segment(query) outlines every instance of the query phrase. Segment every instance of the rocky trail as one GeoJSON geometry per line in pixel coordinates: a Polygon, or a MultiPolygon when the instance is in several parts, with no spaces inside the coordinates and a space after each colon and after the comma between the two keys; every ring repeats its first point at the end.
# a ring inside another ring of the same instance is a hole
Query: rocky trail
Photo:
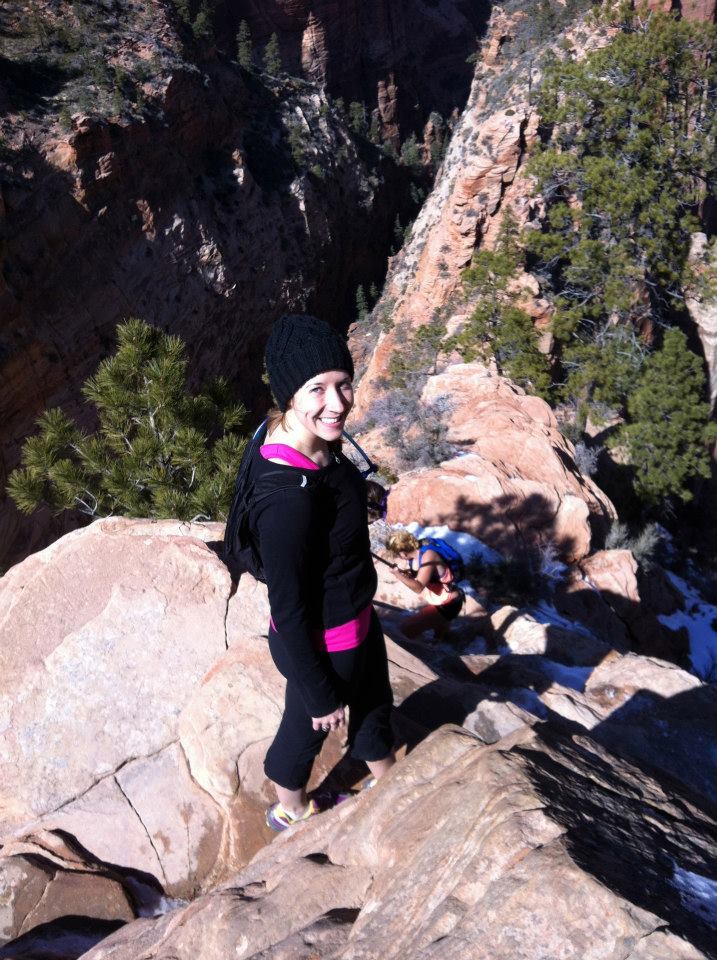
{"type": "MultiPolygon", "coordinates": [[[[0,618],[3,700],[0,884],[2,957],[176,957],[302,957],[397,956],[436,957],[714,957],[713,878],[717,839],[717,698],[714,687],[669,661],[630,650],[635,641],[616,642],[579,622],[546,620],[538,611],[503,606],[489,611],[471,597],[448,642],[405,641],[398,628],[407,597],[380,564],[377,603],[387,636],[400,764],[377,788],[276,839],[262,821],[270,793],[262,768],[263,755],[280,716],[283,688],[264,639],[268,614],[266,589],[243,574],[236,591],[217,553],[222,527],[113,519],[99,521],[18,564],[0,582],[0,618]]],[[[316,767],[314,782],[358,787],[366,772],[342,761],[341,743],[330,737],[316,767]]],[[[626,560],[615,551],[602,558],[620,567],[626,560]]]]}

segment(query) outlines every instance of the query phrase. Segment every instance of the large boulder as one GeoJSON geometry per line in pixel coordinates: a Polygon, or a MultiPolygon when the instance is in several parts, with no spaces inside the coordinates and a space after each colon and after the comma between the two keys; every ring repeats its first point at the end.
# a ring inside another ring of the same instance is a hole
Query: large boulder
{"type": "MultiPolygon", "coordinates": [[[[565,561],[580,560],[590,552],[594,529],[604,531],[617,514],[611,502],[577,466],[572,445],[562,435],[549,405],[538,397],[530,396],[480,363],[450,365],[441,373],[429,378],[422,394],[428,403],[442,396],[450,399],[447,440],[461,448],[461,454],[435,468],[405,472],[392,488],[388,503],[388,521],[392,523],[416,521],[423,525],[447,525],[467,531],[500,552],[517,556],[527,549],[555,548],[565,561]]],[[[391,463],[391,454],[374,431],[365,440],[377,459],[391,463]]]]}
{"type": "Polygon", "coordinates": [[[227,845],[228,819],[220,804],[194,780],[178,735],[178,718],[212,665],[226,652],[225,622],[231,582],[224,565],[204,542],[221,536],[221,527],[113,519],[74,532],[10,570],[0,581],[0,667],[3,685],[0,760],[3,774],[0,783],[0,883],[8,892],[3,938],[8,939],[59,916],[79,914],[123,921],[162,895],[189,898],[212,881],[227,845]],[[35,887],[41,892],[28,910],[22,899],[35,887]],[[141,874],[146,879],[139,889],[133,880],[141,874]]]}
{"type": "Polygon", "coordinates": [[[714,934],[699,884],[713,873],[717,852],[717,821],[694,811],[677,792],[667,797],[658,782],[589,741],[524,729],[488,748],[461,729],[445,726],[411,753],[374,790],[278,838],[224,887],[158,920],[131,923],[89,952],[85,960],[134,960],[141,955],[166,960],[315,956],[333,960],[368,960],[412,957],[418,960],[543,960],[547,957],[601,960],[605,958],[691,960],[713,956],[714,934]],[[616,781],[630,785],[625,791],[615,791],[616,781]]]}
{"type": "MultiPolygon", "coordinates": [[[[263,771],[263,757],[281,714],[284,682],[272,664],[265,638],[268,621],[267,588],[244,574],[235,585],[215,552],[222,526],[111,519],[72,534],[15,568],[0,583],[0,615],[4,721],[0,735],[3,767],[0,836],[0,938],[13,943],[2,956],[34,957],[47,925],[55,932],[78,916],[111,925],[165,910],[168,900],[191,901],[242,869],[273,837],[264,822],[264,809],[274,796],[263,771]]],[[[656,659],[610,652],[607,644],[583,631],[548,623],[510,607],[489,615],[476,603],[446,642],[406,641],[400,634],[401,608],[416,601],[379,563],[378,609],[385,614],[389,666],[396,707],[394,729],[400,758],[443,724],[459,724],[480,743],[490,744],[546,724],[556,730],[576,730],[676,785],[687,784],[697,804],[708,806],[717,786],[713,739],[704,719],[714,716],[714,696],[694,676],[656,659]]],[[[330,736],[315,766],[312,784],[358,785],[366,767],[346,761],[340,736],[330,736]]],[[[354,881],[354,910],[363,909],[366,875],[354,881]]],[[[85,930],[85,949],[109,928],[85,930]]],[[[319,925],[327,937],[338,931],[330,921],[319,925]]],[[[66,929],[69,942],[78,944],[77,931],[66,929]]],[[[371,843],[389,842],[379,834],[371,843]]]]}
{"type": "Polygon", "coordinates": [[[52,814],[98,787],[116,793],[116,775],[129,762],[155,756],[175,742],[178,713],[209,668],[225,649],[225,617],[231,582],[224,566],[193,531],[172,523],[155,524],[115,519],[101,521],[69,535],[10,570],[0,582],[0,669],[4,691],[0,751],[3,773],[0,789],[0,829],[7,830],[27,820],[52,814]]]}

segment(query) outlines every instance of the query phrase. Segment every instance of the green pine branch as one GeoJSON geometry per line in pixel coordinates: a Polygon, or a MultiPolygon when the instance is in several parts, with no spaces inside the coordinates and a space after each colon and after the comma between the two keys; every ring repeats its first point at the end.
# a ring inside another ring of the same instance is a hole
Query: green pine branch
{"type": "Polygon", "coordinates": [[[226,378],[212,378],[197,394],[190,394],[187,385],[188,362],[183,341],[134,318],[117,327],[117,352],[103,361],[82,387],[83,396],[96,408],[100,428],[92,435],[85,434],[58,408],[48,410],[37,420],[38,432],[24,443],[20,467],[9,476],[7,491],[20,510],[29,514],[44,504],[56,512],[73,509],[94,517],[116,514],[131,516],[223,519],[230,503],[237,466],[247,439],[242,433],[247,410],[234,400],[226,378]]]}

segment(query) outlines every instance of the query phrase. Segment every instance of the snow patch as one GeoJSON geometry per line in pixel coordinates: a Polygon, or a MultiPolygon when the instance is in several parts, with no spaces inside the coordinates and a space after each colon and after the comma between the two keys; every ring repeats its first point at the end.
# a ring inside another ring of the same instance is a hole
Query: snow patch
{"type": "Polygon", "coordinates": [[[492,564],[502,560],[501,555],[481,541],[467,532],[451,530],[447,525],[422,527],[416,521],[406,525],[406,529],[419,539],[427,537],[431,537],[444,540],[458,552],[467,564],[473,558],[477,558],[486,563],[492,564]]]}
{"type": "Polygon", "coordinates": [[[529,608],[529,612],[542,624],[550,624],[593,639],[597,639],[589,629],[579,622],[571,620],[561,615],[553,605],[544,600],[541,600],[529,608]]]}
{"type": "Polygon", "coordinates": [[[699,874],[683,869],[673,862],[673,876],[670,882],[679,890],[680,899],[687,910],[700,917],[710,925],[717,928],[717,880],[705,877],[699,874]]]}
{"type": "Polygon", "coordinates": [[[540,669],[556,683],[560,685],[580,692],[584,692],[586,684],[594,668],[581,666],[569,666],[541,657],[540,662],[540,669]]]}
{"type": "Polygon", "coordinates": [[[674,573],[667,571],[667,576],[671,582],[682,595],[684,608],[671,615],[662,615],[657,618],[661,624],[673,630],[685,627],[689,635],[690,659],[694,673],[704,681],[717,681],[717,606],[712,605],[703,600],[695,588],[674,573]]]}
{"type": "Polygon", "coordinates": [[[124,882],[131,892],[136,905],[136,912],[138,917],[149,919],[159,917],[174,910],[187,906],[190,901],[167,897],[154,887],[134,877],[125,877],[124,882]]]}

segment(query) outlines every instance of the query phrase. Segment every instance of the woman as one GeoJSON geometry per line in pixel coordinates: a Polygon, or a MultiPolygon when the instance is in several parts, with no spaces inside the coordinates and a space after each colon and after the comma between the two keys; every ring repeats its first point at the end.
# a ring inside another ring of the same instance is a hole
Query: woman
{"type": "Polygon", "coordinates": [[[254,456],[249,469],[255,482],[267,471],[284,470],[288,484],[251,509],[250,528],[264,566],[271,611],[269,647],[276,666],[286,678],[285,710],[276,736],[267,753],[264,770],[276,789],[278,801],[267,810],[267,825],[280,831],[319,812],[318,804],[305,793],[312,764],[330,730],[344,731],[349,706],[348,739],[350,754],[366,762],[374,778],[382,776],[395,762],[390,725],[392,697],[382,630],[371,604],[377,582],[369,547],[365,483],[360,473],[340,451],[342,431],[353,402],[353,363],[344,338],[325,323],[311,316],[286,316],[274,325],[266,350],[266,369],[279,412],[270,418],[266,442],[254,456]]]}
{"type": "Polygon", "coordinates": [[[407,530],[399,530],[388,538],[386,545],[389,552],[408,561],[409,571],[393,568],[393,575],[404,585],[427,601],[426,606],[401,622],[401,632],[408,638],[415,638],[428,629],[433,629],[435,639],[441,640],[449,630],[450,622],[458,616],[463,606],[465,595],[455,584],[450,568],[438,552],[422,542],[407,530]]]}

